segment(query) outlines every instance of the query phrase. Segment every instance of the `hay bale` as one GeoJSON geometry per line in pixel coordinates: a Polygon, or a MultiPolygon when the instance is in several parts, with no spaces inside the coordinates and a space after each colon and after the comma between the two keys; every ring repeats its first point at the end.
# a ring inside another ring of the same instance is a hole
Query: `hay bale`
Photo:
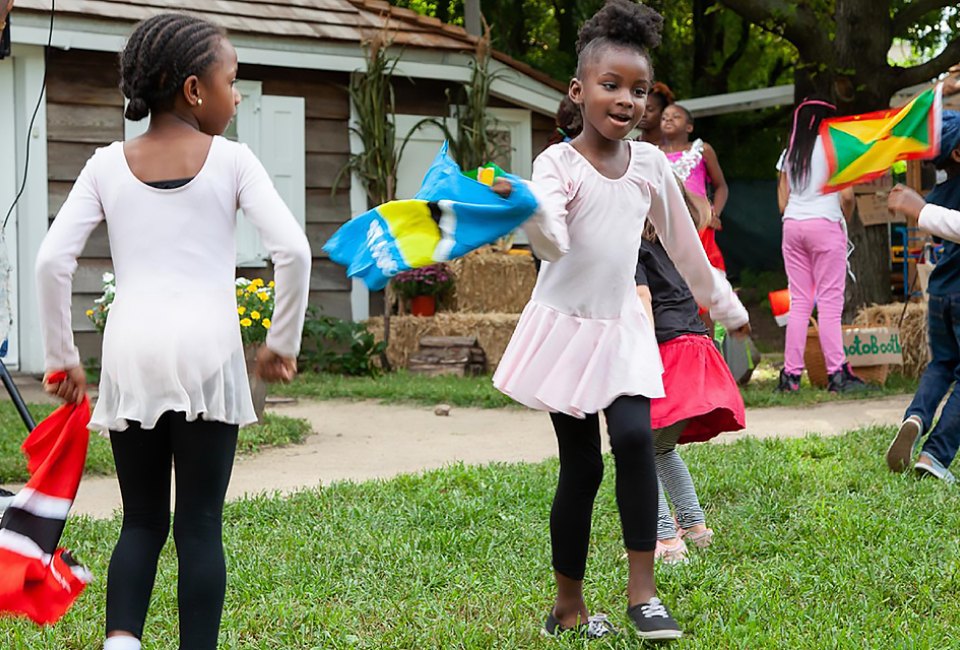
{"type": "Polygon", "coordinates": [[[864,307],[858,311],[853,324],[870,327],[896,327],[900,324],[900,340],[903,353],[903,366],[893,366],[894,371],[902,372],[905,376],[917,378],[921,375],[929,360],[929,352],[927,340],[927,304],[922,302],[909,304],[901,325],[900,320],[905,305],[901,303],[882,305],[876,304],[864,307]]]}
{"type": "MultiPolygon", "coordinates": [[[[519,314],[490,313],[484,314],[465,314],[446,312],[439,312],[432,317],[398,316],[391,317],[390,343],[386,353],[392,365],[398,368],[406,368],[410,357],[419,349],[420,339],[425,336],[475,336],[486,355],[488,366],[491,370],[495,369],[501,358],[519,319],[519,314]]],[[[374,317],[365,322],[367,326],[379,342],[383,337],[383,317],[374,317]]]]}
{"type": "Polygon", "coordinates": [[[448,263],[455,277],[455,284],[449,307],[450,311],[465,313],[501,313],[520,314],[529,299],[536,281],[536,272],[532,256],[528,254],[514,254],[496,251],[489,247],[483,247],[463,257],[448,263]]]}

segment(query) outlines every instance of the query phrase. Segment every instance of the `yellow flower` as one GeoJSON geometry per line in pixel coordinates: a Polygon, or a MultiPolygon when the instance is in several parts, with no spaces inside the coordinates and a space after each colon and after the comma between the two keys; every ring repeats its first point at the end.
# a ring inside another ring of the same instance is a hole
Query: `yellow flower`
{"type": "Polygon", "coordinates": [[[265,318],[262,320],[262,324],[265,329],[270,329],[271,323],[270,319],[269,318],[265,318]]]}
{"type": "Polygon", "coordinates": [[[94,313],[95,312],[91,309],[89,309],[86,311],[86,315],[89,317],[93,315],[94,313]]]}
{"type": "Polygon", "coordinates": [[[246,311],[246,307],[242,306],[239,306],[237,310],[239,315],[243,315],[246,311]]]}
{"type": "Polygon", "coordinates": [[[240,320],[240,325],[243,327],[249,327],[252,325],[252,321],[248,318],[245,318],[240,320]]]}
{"type": "Polygon", "coordinates": [[[263,280],[260,278],[255,278],[251,283],[253,286],[262,287],[264,284],[263,280]]]}
{"type": "Polygon", "coordinates": [[[260,318],[260,313],[257,311],[252,311],[250,315],[250,317],[254,320],[259,320],[260,318]]]}
{"type": "Polygon", "coordinates": [[[238,289],[236,293],[237,296],[239,297],[243,295],[243,290],[239,289],[238,289]]]}
{"type": "Polygon", "coordinates": [[[246,292],[251,293],[257,292],[257,288],[255,284],[252,283],[246,287],[246,292]]]}
{"type": "Polygon", "coordinates": [[[259,299],[263,302],[267,302],[269,299],[269,294],[265,292],[258,292],[257,295],[259,299]]]}
{"type": "Polygon", "coordinates": [[[267,286],[271,288],[275,287],[275,282],[271,280],[268,284],[267,286]]]}

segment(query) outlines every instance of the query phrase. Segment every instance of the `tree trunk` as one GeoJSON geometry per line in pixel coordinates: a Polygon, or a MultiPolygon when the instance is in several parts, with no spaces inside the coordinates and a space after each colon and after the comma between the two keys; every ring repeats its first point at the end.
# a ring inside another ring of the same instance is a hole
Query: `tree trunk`
{"type": "Polygon", "coordinates": [[[844,322],[850,322],[862,306],[873,304],[888,304],[892,299],[888,228],[885,224],[864,227],[858,215],[849,224],[849,237],[855,248],[850,258],[850,267],[856,279],[847,278],[843,318],[844,322]]]}

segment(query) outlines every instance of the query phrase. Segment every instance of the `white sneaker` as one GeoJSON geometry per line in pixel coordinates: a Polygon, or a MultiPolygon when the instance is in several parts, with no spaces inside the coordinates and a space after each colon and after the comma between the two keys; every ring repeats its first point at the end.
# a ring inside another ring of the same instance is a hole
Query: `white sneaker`
{"type": "Polygon", "coordinates": [[[920,477],[928,475],[941,480],[949,484],[955,483],[957,479],[952,473],[935,458],[925,453],[923,453],[915,464],[914,469],[920,477]]]}
{"type": "Polygon", "coordinates": [[[886,453],[886,460],[889,470],[896,472],[905,472],[910,464],[916,443],[923,431],[923,423],[917,415],[911,415],[902,422],[896,436],[890,445],[886,453]]]}

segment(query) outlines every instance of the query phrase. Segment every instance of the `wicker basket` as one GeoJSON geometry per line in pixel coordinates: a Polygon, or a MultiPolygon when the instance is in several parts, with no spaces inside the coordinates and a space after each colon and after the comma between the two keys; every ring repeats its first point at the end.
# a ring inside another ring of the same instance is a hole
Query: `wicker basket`
{"type": "MultiPolygon", "coordinates": [[[[806,340],[804,355],[804,361],[810,383],[818,387],[826,387],[828,383],[828,375],[819,340],[819,334],[816,321],[811,317],[806,340]]],[[[854,373],[866,382],[881,385],[885,384],[889,371],[889,364],[859,366],[853,369],[854,373]]],[[[861,326],[843,325],[843,330],[856,329],[861,326]]]]}

